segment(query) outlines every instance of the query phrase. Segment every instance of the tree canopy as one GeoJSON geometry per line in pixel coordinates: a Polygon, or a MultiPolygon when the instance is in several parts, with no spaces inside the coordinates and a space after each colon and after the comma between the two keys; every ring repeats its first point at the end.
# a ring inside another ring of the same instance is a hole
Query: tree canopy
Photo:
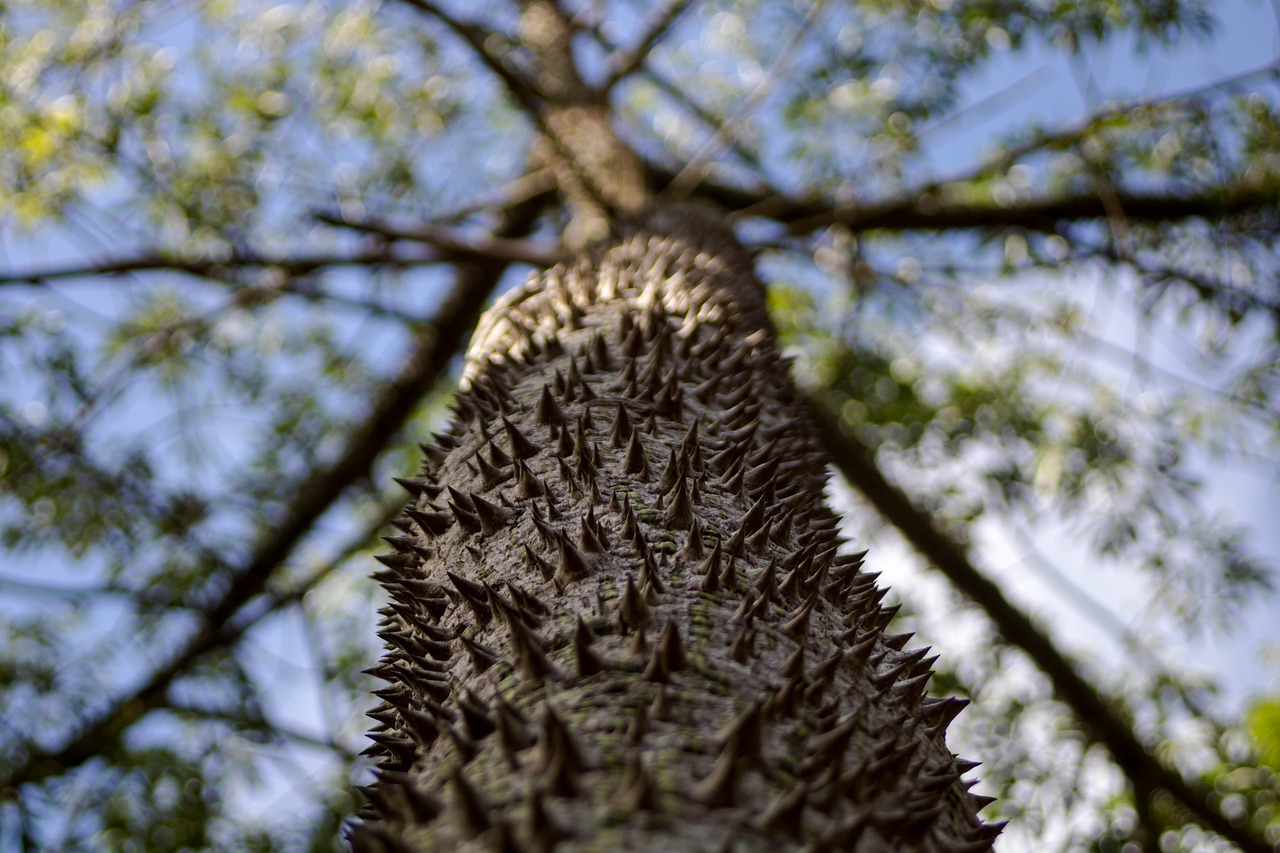
{"type": "Polygon", "coordinates": [[[487,301],[592,236],[571,219],[565,178],[546,165],[537,102],[589,97],[640,159],[657,198],[711,206],[738,230],[769,287],[769,306],[840,465],[832,496],[900,606],[894,628],[942,651],[932,690],[974,699],[952,728],[955,750],[983,761],[984,820],[1009,819],[1005,849],[1265,850],[1280,841],[1280,696],[1259,691],[1246,706],[1220,701],[1216,680],[1184,664],[1190,647],[1239,627],[1272,585],[1258,506],[1217,507],[1205,494],[1225,469],[1276,480],[1280,390],[1280,60],[1177,88],[1132,75],[1232,32],[1225,8],[1274,33],[1279,25],[1259,4],[1219,7],[1196,0],[569,2],[573,58],[590,91],[566,92],[530,73],[539,42],[514,3],[350,2],[23,0],[0,5],[0,841],[4,849],[334,849],[369,765],[360,757],[377,645],[372,553],[407,496],[390,478],[415,469],[418,442],[442,425],[465,340],[487,301]],[[1073,115],[1037,108],[1062,87],[1079,87],[1073,115]]]}

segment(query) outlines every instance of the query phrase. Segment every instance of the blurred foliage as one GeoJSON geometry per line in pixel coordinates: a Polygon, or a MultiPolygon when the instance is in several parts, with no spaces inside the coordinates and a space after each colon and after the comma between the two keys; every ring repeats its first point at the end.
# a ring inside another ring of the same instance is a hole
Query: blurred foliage
{"type": "MultiPolygon", "coordinates": [[[[452,274],[412,240],[324,224],[317,211],[483,234],[526,163],[535,128],[449,27],[402,2],[11,0],[0,5],[0,781],[62,747],[84,723],[118,711],[123,724],[85,759],[22,784],[0,782],[0,850],[333,850],[359,781],[377,600],[368,554],[399,499],[388,477],[414,470],[418,441],[443,421],[448,381],[419,401],[410,433],[390,442],[241,606],[218,623],[222,638],[144,702],[118,706],[210,625],[210,612],[315,472],[335,462],[441,302],[452,274]]],[[[1004,212],[1004,226],[778,228],[766,203],[741,223],[771,287],[770,306],[806,388],[831,404],[889,473],[992,567],[1017,561],[1000,579],[1035,607],[1145,740],[1192,778],[1206,779],[1226,814],[1280,839],[1280,708],[1272,691],[1240,713],[1211,679],[1179,665],[1180,648],[1233,629],[1271,589],[1254,530],[1207,501],[1205,476],[1240,465],[1274,479],[1280,438],[1279,129],[1276,65],[1162,98],[1122,91],[1062,124],[1021,106],[1036,67],[1086,68],[1100,56],[1167,58],[1218,37],[1220,7],[1195,0],[875,0],[817,3],[703,2],[683,13],[610,97],[627,141],[658,167],[705,161],[711,180],[801,200],[1004,212]],[[1204,201],[1206,216],[1127,216],[1125,203],[1150,197],[1204,201]],[[1103,200],[1106,217],[1019,213],[1078,196],[1103,200]],[[953,149],[953,133],[973,122],[987,133],[983,150],[953,149]],[[1051,591],[1029,600],[1024,575],[1051,591]]],[[[1168,803],[1139,803],[1103,750],[1087,742],[1026,655],[1001,640],[980,611],[930,573],[887,568],[904,627],[945,651],[933,690],[976,700],[956,726],[952,749],[984,760],[981,789],[1001,797],[984,816],[1012,818],[1004,849],[1225,849],[1168,803]]],[[[582,62],[591,79],[604,80],[608,46],[637,43],[650,3],[578,3],[582,62]]],[[[523,67],[512,7],[448,5],[488,30],[485,45],[523,67]]],[[[864,509],[849,521],[862,546],[889,539],[864,509]]],[[[565,214],[552,209],[533,237],[553,241],[565,214]]]]}

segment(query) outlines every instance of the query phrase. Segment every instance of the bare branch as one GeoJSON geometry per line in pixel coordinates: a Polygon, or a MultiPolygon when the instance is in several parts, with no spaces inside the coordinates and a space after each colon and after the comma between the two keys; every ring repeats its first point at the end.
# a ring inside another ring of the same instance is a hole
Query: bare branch
{"type": "Polygon", "coordinates": [[[1273,848],[1244,827],[1237,826],[1208,803],[1210,792],[1187,782],[1177,771],[1169,768],[1148,747],[1140,742],[1113,702],[1102,695],[1059,650],[1052,640],[1002,594],[1001,589],[974,566],[963,543],[937,526],[932,515],[917,507],[909,496],[886,477],[875,462],[872,450],[842,428],[834,414],[818,401],[812,406],[826,445],[847,481],[962,593],[986,612],[1004,640],[1022,649],[1051,680],[1057,697],[1074,710],[1080,728],[1091,738],[1107,748],[1115,762],[1135,786],[1136,796],[1162,789],[1181,803],[1194,817],[1195,821],[1249,853],[1269,853],[1273,848]]]}
{"type": "Polygon", "coordinates": [[[232,270],[276,268],[288,276],[303,276],[325,268],[386,265],[395,266],[412,266],[441,263],[448,259],[435,255],[414,257],[398,255],[384,245],[354,254],[315,253],[292,256],[272,256],[253,254],[238,254],[225,259],[190,260],[161,252],[148,252],[126,258],[42,269],[22,270],[0,273],[0,285],[38,285],[59,280],[96,277],[107,277],[150,272],[174,272],[226,282],[232,270]]]}
{"type": "Polygon", "coordinates": [[[318,210],[312,213],[313,218],[322,223],[377,235],[391,241],[408,241],[426,244],[440,250],[440,257],[452,260],[475,259],[491,259],[543,267],[551,266],[565,259],[565,253],[555,248],[544,247],[522,240],[513,240],[490,236],[483,238],[461,236],[444,229],[427,226],[398,227],[381,218],[372,217],[356,220],[335,211],[318,210]]]}
{"type": "Polygon", "coordinates": [[[1280,322],[1280,302],[1263,294],[1235,287],[1208,274],[1198,274],[1169,265],[1157,263],[1145,258],[1127,255],[1108,246],[1085,246],[1095,255],[1111,262],[1127,265],[1152,288],[1163,288],[1172,282],[1180,282],[1192,289],[1201,301],[1214,305],[1231,314],[1242,315],[1253,309],[1261,310],[1270,314],[1274,320],[1280,322]]]}
{"type": "Polygon", "coordinates": [[[502,81],[513,98],[535,121],[539,121],[538,95],[530,84],[508,67],[503,58],[492,51],[487,43],[492,31],[474,23],[459,20],[429,0],[399,0],[404,3],[436,19],[471,47],[483,64],[502,81]]]}
{"type": "Polygon", "coordinates": [[[991,174],[1006,169],[1020,158],[1040,150],[1066,147],[1080,140],[1093,130],[1122,117],[1130,117],[1143,112],[1178,110],[1215,92],[1227,90],[1259,80],[1274,79],[1280,74],[1280,59],[1256,68],[1183,91],[1150,98],[1141,98],[1108,105],[1077,122],[1057,129],[1034,134],[1023,143],[999,152],[974,170],[973,176],[991,174]]]}
{"type": "Polygon", "coordinates": [[[732,112],[700,150],[672,179],[662,191],[660,197],[667,200],[677,201],[689,196],[706,177],[708,163],[715,157],[725,144],[725,140],[734,134],[736,125],[746,117],[764,99],[783,76],[792,57],[807,37],[826,8],[826,0],[817,0],[810,8],[767,72],[747,96],[732,112]]]}
{"type": "MultiPolygon", "coordinates": [[[[800,234],[838,223],[858,234],[871,231],[933,231],[992,228],[1017,228],[1056,234],[1059,222],[1104,219],[1107,215],[1106,207],[1096,194],[1078,194],[1013,202],[1009,204],[948,202],[937,197],[938,186],[930,186],[898,198],[865,205],[834,205],[821,199],[797,200],[778,194],[770,196],[704,181],[697,194],[737,211],[739,216],[759,216],[787,224],[791,233],[800,234]]],[[[1157,223],[1198,217],[1210,220],[1275,210],[1275,197],[1265,187],[1224,187],[1189,195],[1118,192],[1116,197],[1130,223],[1157,223]]],[[[651,169],[660,181],[670,174],[655,165],[651,169]]]]}
{"type": "Polygon", "coordinates": [[[651,50],[669,31],[683,14],[692,4],[692,0],[671,0],[665,5],[653,10],[647,23],[647,30],[635,46],[624,53],[614,54],[610,62],[611,70],[608,78],[602,87],[602,92],[607,94],[621,81],[642,67],[651,50]]]}

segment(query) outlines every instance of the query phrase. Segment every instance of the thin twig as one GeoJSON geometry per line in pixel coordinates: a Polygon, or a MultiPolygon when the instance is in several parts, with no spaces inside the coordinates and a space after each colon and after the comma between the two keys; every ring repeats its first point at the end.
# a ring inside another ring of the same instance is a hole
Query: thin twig
{"type": "Polygon", "coordinates": [[[662,201],[679,201],[689,196],[705,178],[705,167],[719,152],[727,136],[735,131],[736,124],[752,111],[782,77],[791,57],[811,30],[826,7],[826,0],[815,0],[798,27],[766,74],[742,102],[738,105],[701,149],[675,176],[659,196],[662,201]]]}
{"type": "Polygon", "coordinates": [[[219,281],[228,281],[230,272],[242,269],[277,269],[291,277],[306,275],[325,268],[386,265],[411,266],[442,263],[447,259],[437,256],[408,257],[392,253],[388,247],[383,246],[352,254],[323,253],[277,256],[242,254],[220,259],[189,260],[159,251],[146,252],[130,257],[56,267],[0,272],[0,286],[23,285],[41,285],[52,281],[95,277],[104,278],[137,273],[158,272],[181,273],[219,281]]]}
{"type": "Polygon", "coordinates": [[[670,0],[666,5],[655,10],[650,17],[647,30],[635,46],[622,53],[615,53],[610,62],[610,75],[602,87],[602,92],[607,95],[617,84],[640,68],[645,62],[654,46],[666,35],[687,9],[692,6],[692,0],[670,0]]]}
{"type": "Polygon", "coordinates": [[[549,267],[565,259],[565,253],[557,249],[539,246],[524,240],[513,240],[490,236],[479,238],[457,235],[447,230],[428,226],[398,227],[381,218],[373,217],[355,219],[331,210],[316,210],[311,214],[314,219],[322,223],[377,235],[391,241],[407,241],[426,244],[440,250],[441,257],[453,260],[466,259],[495,259],[515,263],[524,263],[539,267],[549,267]]]}

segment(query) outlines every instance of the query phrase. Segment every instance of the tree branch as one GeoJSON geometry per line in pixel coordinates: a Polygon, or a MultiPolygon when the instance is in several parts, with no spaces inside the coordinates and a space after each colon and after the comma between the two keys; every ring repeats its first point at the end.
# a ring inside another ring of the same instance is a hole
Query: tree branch
{"type": "MultiPolygon", "coordinates": [[[[925,187],[906,197],[862,205],[834,205],[823,200],[797,200],[778,194],[770,196],[704,181],[697,194],[745,215],[765,217],[788,225],[791,233],[800,234],[838,223],[856,233],[879,230],[896,231],[935,231],[1008,227],[1056,234],[1059,222],[1105,219],[1108,211],[1096,194],[1077,194],[1015,202],[1010,204],[947,202],[934,195],[939,187],[925,187]]],[[[1229,187],[1193,195],[1117,192],[1116,200],[1122,205],[1126,219],[1132,223],[1154,223],[1191,218],[1215,219],[1276,209],[1275,193],[1266,188],[1229,187]]],[[[660,181],[670,174],[656,165],[651,169],[660,181]]]]}
{"type": "Polygon", "coordinates": [[[1275,79],[1280,72],[1280,59],[1258,67],[1185,90],[1155,97],[1141,98],[1109,105],[1074,123],[1053,130],[1036,133],[1021,143],[999,152],[979,166],[972,175],[990,174],[1007,168],[1021,158],[1031,153],[1045,149],[1062,148],[1075,144],[1091,131],[1124,116],[1129,116],[1146,111],[1186,109],[1188,105],[1196,102],[1214,92],[1235,88],[1256,80],[1275,79]]]}
{"type": "Polygon", "coordinates": [[[127,258],[41,269],[0,272],[0,286],[19,285],[39,285],[54,281],[78,278],[107,277],[146,272],[175,272],[226,282],[228,273],[234,270],[275,268],[292,277],[301,276],[329,267],[390,265],[407,266],[442,263],[449,259],[440,256],[408,257],[396,255],[386,245],[351,255],[322,253],[275,257],[255,254],[240,254],[221,260],[190,260],[159,252],[147,252],[127,258]]]}
{"type": "Polygon", "coordinates": [[[607,95],[617,84],[640,68],[653,48],[670,30],[682,15],[692,4],[692,0],[669,0],[668,4],[653,11],[647,23],[647,30],[636,45],[624,53],[616,54],[610,60],[610,75],[601,88],[603,93],[607,95]]]}
{"type": "Polygon", "coordinates": [[[522,240],[514,240],[497,237],[474,238],[457,235],[445,229],[426,226],[407,228],[398,227],[381,218],[373,217],[357,220],[345,216],[339,211],[317,210],[312,213],[313,218],[322,223],[377,235],[388,240],[423,243],[440,250],[442,258],[451,260],[490,259],[548,267],[565,260],[565,253],[555,248],[544,247],[522,240]]]}
{"type": "Polygon", "coordinates": [[[1127,266],[1147,282],[1149,287],[1162,289],[1172,282],[1180,282],[1192,289],[1201,301],[1214,305],[1229,313],[1242,316],[1254,309],[1268,312],[1276,322],[1280,322],[1280,301],[1269,299],[1263,294],[1232,286],[1207,274],[1198,274],[1139,257],[1128,257],[1108,246],[1086,246],[1087,250],[1110,262],[1127,266]]]}
{"type": "MultiPolygon", "coordinates": [[[[113,701],[107,710],[84,722],[62,747],[47,752],[29,744],[27,759],[0,781],[2,796],[12,797],[18,786],[56,776],[113,747],[126,730],[152,709],[163,705],[170,685],[202,656],[234,642],[254,619],[234,619],[243,607],[266,589],[269,579],[316,522],[354,481],[367,474],[376,459],[434,385],[480,315],[489,294],[507,266],[504,261],[474,261],[461,265],[453,294],[435,321],[419,330],[414,347],[399,375],[389,383],[372,403],[370,417],[349,435],[345,450],[333,465],[316,471],[291,489],[295,496],[284,517],[263,532],[246,563],[230,571],[232,581],[203,614],[203,624],[164,665],[153,672],[143,684],[113,701]]],[[[499,233],[515,238],[529,232],[540,206],[529,203],[508,211],[499,233]]]]}
{"type": "Polygon", "coordinates": [[[539,121],[539,96],[531,85],[506,65],[502,58],[491,51],[486,42],[492,31],[473,23],[459,20],[429,0],[399,0],[403,3],[437,20],[471,47],[483,64],[500,79],[515,100],[530,116],[535,122],[539,121]]]}
{"type": "Polygon", "coordinates": [[[1179,773],[1165,766],[1136,736],[1117,708],[1080,674],[1075,665],[1061,653],[1050,638],[1004,596],[999,587],[980,572],[969,559],[965,545],[937,527],[931,515],[917,507],[906,493],[888,480],[874,461],[873,451],[842,428],[836,416],[823,404],[815,400],[812,405],[821,433],[836,464],[852,487],[856,489],[924,556],[947,577],[954,586],[987,613],[1004,640],[1022,649],[1051,680],[1057,697],[1073,709],[1079,725],[1089,737],[1105,746],[1118,766],[1132,782],[1136,792],[1164,790],[1186,807],[1196,822],[1249,853],[1272,853],[1273,847],[1244,828],[1236,825],[1208,804],[1208,792],[1187,783],[1179,773]]]}

